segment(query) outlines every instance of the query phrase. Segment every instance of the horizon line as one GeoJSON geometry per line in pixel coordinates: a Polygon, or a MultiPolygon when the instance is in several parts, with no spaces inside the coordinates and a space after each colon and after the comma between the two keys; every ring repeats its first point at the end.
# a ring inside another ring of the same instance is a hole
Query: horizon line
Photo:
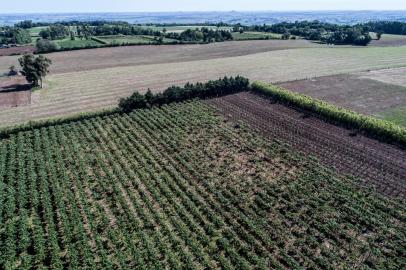
{"type": "Polygon", "coordinates": [[[164,11],[62,11],[64,12],[58,11],[36,12],[0,12],[0,15],[11,14],[68,14],[77,13],[86,14],[109,13],[119,13],[123,14],[130,13],[195,13],[218,12],[218,13],[223,12],[229,13],[236,12],[234,13],[243,12],[346,12],[350,11],[355,12],[371,12],[375,11],[386,12],[399,12],[406,11],[406,9],[331,9],[327,9],[297,10],[293,9],[289,10],[287,9],[285,10],[204,10],[198,11],[194,10],[164,11]]]}

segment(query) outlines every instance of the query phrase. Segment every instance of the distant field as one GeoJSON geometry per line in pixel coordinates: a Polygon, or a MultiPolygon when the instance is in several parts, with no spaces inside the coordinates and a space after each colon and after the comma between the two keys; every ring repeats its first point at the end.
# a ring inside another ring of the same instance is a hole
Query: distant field
{"type": "MultiPolygon", "coordinates": [[[[97,39],[99,39],[107,43],[108,44],[121,44],[119,45],[128,44],[150,44],[155,42],[154,37],[148,36],[144,36],[140,35],[136,36],[129,36],[119,35],[117,36],[98,36],[97,39]]],[[[164,38],[163,41],[165,43],[176,41],[177,40],[166,38],[164,38]]]]}
{"type": "Polygon", "coordinates": [[[273,33],[255,32],[249,32],[239,33],[233,32],[232,35],[235,41],[236,40],[243,40],[262,39],[267,39],[265,38],[274,39],[280,39],[282,35],[280,34],[273,33]]]}
{"type": "Polygon", "coordinates": [[[371,46],[406,46],[406,35],[399,35],[383,34],[381,39],[380,40],[376,40],[376,35],[375,33],[371,33],[371,35],[373,39],[370,45],[371,46]]]}
{"type": "Polygon", "coordinates": [[[39,32],[40,34],[41,30],[48,28],[47,26],[43,26],[39,27],[34,27],[29,29],[30,34],[33,38],[38,37],[39,37],[39,32]]]}
{"type": "MultiPolygon", "coordinates": [[[[159,91],[171,85],[176,85],[188,82],[204,81],[226,75],[242,75],[254,80],[261,80],[269,82],[281,82],[344,73],[348,73],[394,66],[406,66],[406,47],[384,48],[373,47],[363,48],[352,47],[340,48],[316,48],[281,50],[238,56],[192,61],[193,56],[198,58],[202,55],[196,55],[196,51],[190,51],[191,55],[186,62],[181,62],[183,58],[176,59],[165,49],[170,48],[184,48],[178,53],[187,52],[186,48],[209,48],[205,46],[190,47],[176,46],[169,47],[159,46],[158,49],[162,50],[162,60],[170,62],[163,64],[152,64],[159,60],[155,54],[145,54],[152,59],[138,59],[137,54],[131,55],[127,53],[127,59],[114,58],[117,54],[105,54],[105,52],[117,52],[102,49],[85,52],[69,52],[65,54],[56,54],[59,58],[53,58],[56,71],[47,77],[45,89],[34,92],[33,103],[30,107],[13,108],[3,112],[0,116],[1,126],[19,123],[29,120],[45,118],[95,110],[116,105],[119,98],[130,95],[134,90],[144,91],[148,88],[159,91]],[[116,59],[117,63],[111,62],[115,67],[103,68],[111,59],[116,59]],[[99,53],[99,58],[91,60],[92,51],[99,53]],[[78,53],[83,58],[80,62],[73,56],[78,53]],[[75,70],[79,70],[75,72],[61,72],[65,70],[75,70]],[[76,67],[70,67],[71,63],[76,63],[76,67]]],[[[217,54],[212,46],[210,51],[211,58],[217,54]]],[[[147,46],[143,49],[152,48],[158,48],[151,46],[147,46]]],[[[223,55],[223,51],[219,50],[219,55],[223,55]]],[[[242,52],[236,50],[236,55],[242,52]]],[[[366,102],[376,102],[372,100],[366,102]]]]}
{"type": "MultiPolygon", "coordinates": [[[[214,43],[203,45],[176,45],[148,46],[135,46],[92,49],[79,51],[72,51],[52,53],[47,55],[53,62],[51,72],[56,73],[77,71],[108,68],[118,66],[130,66],[150,64],[170,63],[212,59],[219,58],[239,56],[285,49],[300,48],[328,47],[303,40],[288,41],[280,40],[263,40],[259,41],[243,41],[214,43]]],[[[18,66],[17,59],[21,56],[12,56],[8,57],[0,57],[0,73],[7,71],[10,65],[18,66]]]]}
{"type": "Polygon", "coordinates": [[[228,27],[227,27],[206,26],[188,25],[187,25],[185,26],[169,26],[165,27],[155,26],[144,26],[151,29],[152,29],[156,31],[163,31],[164,27],[167,31],[168,32],[182,32],[188,29],[194,29],[199,28],[199,29],[203,27],[208,28],[214,30],[229,30],[232,28],[228,27]]]}
{"type": "Polygon", "coordinates": [[[96,46],[100,46],[104,44],[101,44],[101,43],[91,39],[86,40],[86,39],[81,40],[81,39],[76,38],[75,40],[71,40],[70,38],[65,38],[67,39],[57,40],[52,41],[54,42],[62,49],[81,48],[91,47],[96,46]]]}

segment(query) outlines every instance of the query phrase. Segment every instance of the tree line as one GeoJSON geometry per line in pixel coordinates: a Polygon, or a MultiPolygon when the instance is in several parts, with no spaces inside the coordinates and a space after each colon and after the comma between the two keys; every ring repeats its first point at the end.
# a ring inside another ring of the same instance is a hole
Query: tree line
{"type": "Polygon", "coordinates": [[[324,23],[319,21],[301,21],[292,23],[284,22],[271,25],[240,26],[247,31],[267,32],[278,33],[286,36],[293,35],[300,36],[310,40],[318,40],[329,44],[346,45],[368,45],[372,39],[369,34],[370,29],[365,25],[357,25],[353,26],[347,25],[340,25],[328,23],[324,23]]]}
{"type": "Polygon", "coordinates": [[[130,97],[121,99],[119,103],[119,108],[121,111],[128,112],[135,109],[151,107],[150,106],[167,104],[173,102],[178,102],[196,98],[203,98],[221,96],[248,90],[249,88],[249,79],[239,76],[234,77],[226,77],[216,80],[212,80],[206,83],[201,83],[199,82],[195,84],[191,83],[186,83],[183,87],[171,86],[161,93],[153,94],[149,88],[145,94],[141,94],[137,91],[133,93],[130,97]]]}
{"type": "Polygon", "coordinates": [[[215,30],[204,27],[200,28],[188,29],[180,33],[173,32],[165,34],[165,37],[185,42],[202,42],[206,43],[215,42],[221,42],[230,40],[234,40],[231,32],[226,30],[215,30]]]}
{"type": "Polygon", "coordinates": [[[0,27],[0,44],[27,44],[31,42],[31,37],[29,31],[25,29],[16,27],[11,27],[8,26],[4,27],[0,27]]]}
{"type": "Polygon", "coordinates": [[[406,35],[406,22],[390,21],[378,21],[374,22],[369,22],[362,25],[368,27],[371,32],[382,33],[387,34],[406,35]]]}

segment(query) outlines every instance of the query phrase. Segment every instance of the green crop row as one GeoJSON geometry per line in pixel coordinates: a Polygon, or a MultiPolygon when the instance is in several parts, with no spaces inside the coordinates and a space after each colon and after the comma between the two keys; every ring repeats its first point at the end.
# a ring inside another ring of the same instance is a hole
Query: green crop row
{"type": "Polygon", "coordinates": [[[252,91],[271,97],[288,105],[309,111],[324,119],[335,122],[350,128],[354,128],[370,136],[386,142],[398,144],[405,148],[406,144],[406,129],[402,127],[384,120],[379,119],[369,116],[360,114],[356,112],[343,108],[338,107],[332,104],[301,94],[292,92],[286,89],[270,84],[262,82],[254,82],[252,85],[252,91]]]}

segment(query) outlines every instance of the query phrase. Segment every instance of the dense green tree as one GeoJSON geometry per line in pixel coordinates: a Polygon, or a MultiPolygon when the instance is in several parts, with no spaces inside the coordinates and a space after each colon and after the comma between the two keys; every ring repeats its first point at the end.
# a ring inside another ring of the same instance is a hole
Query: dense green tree
{"type": "Polygon", "coordinates": [[[38,86],[43,87],[43,79],[49,72],[48,68],[52,64],[51,60],[41,55],[36,57],[32,54],[26,54],[18,59],[20,64],[22,68],[22,74],[26,77],[27,81],[31,83],[34,87],[38,86]]]}
{"type": "Polygon", "coordinates": [[[0,43],[3,44],[27,44],[31,42],[31,36],[28,30],[22,28],[12,27],[5,27],[1,28],[0,26],[0,43]]]}
{"type": "Polygon", "coordinates": [[[65,38],[70,35],[70,31],[69,28],[63,25],[59,24],[53,24],[55,25],[51,25],[46,29],[41,30],[39,34],[42,38],[46,39],[50,39],[54,40],[57,39],[61,39],[65,38]]]}
{"type": "Polygon", "coordinates": [[[15,27],[19,28],[28,29],[33,27],[33,24],[31,20],[25,20],[20,22],[16,24],[15,23],[15,27]]]}
{"type": "Polygon", "coordinates": [[[54,42],[47,39],[38,39],[36,42],[36,44],[37,52],[42,53],[57,51],[58,50],[58,46],[54,42]]]}

